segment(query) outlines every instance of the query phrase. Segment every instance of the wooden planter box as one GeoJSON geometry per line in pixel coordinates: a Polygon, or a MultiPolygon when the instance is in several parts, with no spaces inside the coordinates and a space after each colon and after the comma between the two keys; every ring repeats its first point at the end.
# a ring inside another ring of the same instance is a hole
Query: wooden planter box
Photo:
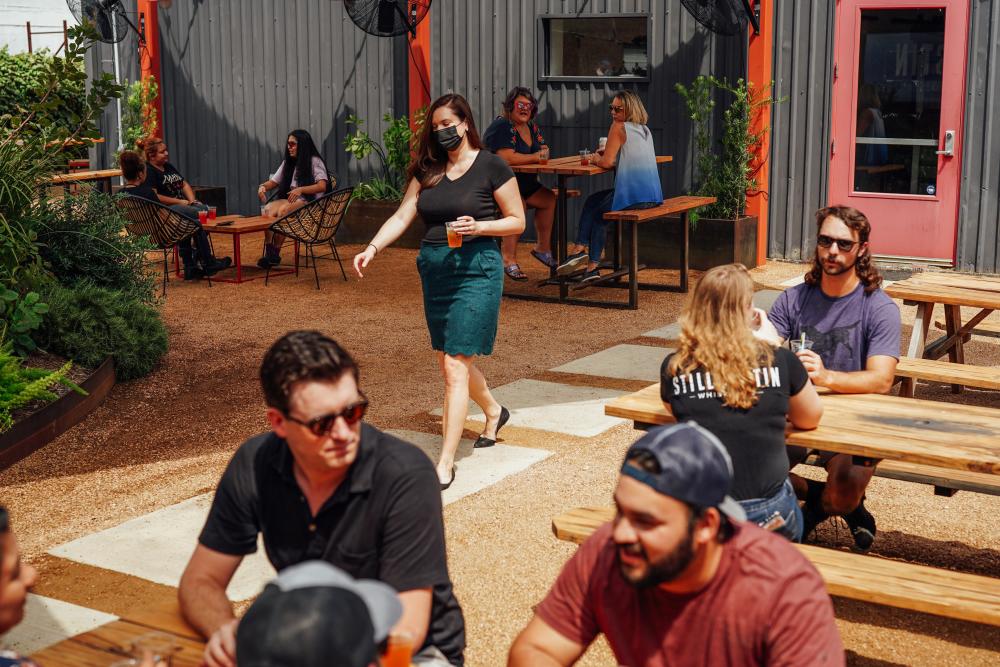
{"type": "Polygon", "coordinates": [[[101,405],[115,383],[114,360],[109,356],[80,386],[89,394],[84,396],[72,391],[64,395],[18,422],[9,430],[0,435],[0,469],[6,468],[44,446],[81,421],[94,410],[101,405]]]}
{"type": "MultiPolygon", "coordinates": [[[[701,217],[689,233],[689,268],[696,270],[706,270],[715,266],[738,262],[752,269],[756,266],[757,216],[747,216],[739,219],[714,219],[701,217]]],[[[679,252],[681,233],[679,218],[671,218],[660,223],[640,225],[639,233],[640,261],[652,267],[677,269],[679,262],[679,252]]]]}
{"type": "MultiPolygon", "coordinates": [[[[370,242],[384,222],[395,212],[399,205],[398,201],[370,200],[353,200],[350,205],[336,236],[337,244],[366,244],[370,242]]],[[[425,232],[424,224],[419,215],[396,243],[392,247],[418,248],[425,232]]]]}

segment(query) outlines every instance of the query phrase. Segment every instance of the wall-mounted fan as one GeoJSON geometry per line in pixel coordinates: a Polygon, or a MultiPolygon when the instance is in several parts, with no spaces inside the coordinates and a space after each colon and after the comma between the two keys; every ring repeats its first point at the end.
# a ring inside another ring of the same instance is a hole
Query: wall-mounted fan
{"type": "Polygon", "coordinates": [[[748,20],[753,27],[755,34],[759,34],[759,23],[757,14],[751,6],[751,0],[681,0],[682,6],[701,24],[713,32],[725,35],[733,35],[742,33],[748,20]]]}
{"type": "Polygon", "coordinates": [[[427,16],[432,0],[344,0],[348,14],[354,23],[367,33],[377,36],[396,36],[408,33],[415,36],[417,24],[427,16]]]}
{"type": "Polygon", "coordinates": [[[79,24],[90,24],[98,33],[100,41],[111,44],[119,42],[124,39],[130,28],[139,36],[140,42],[144,41],[143,36],[127,14],[121,0],[67,0],[67,5],[79,24]]]}

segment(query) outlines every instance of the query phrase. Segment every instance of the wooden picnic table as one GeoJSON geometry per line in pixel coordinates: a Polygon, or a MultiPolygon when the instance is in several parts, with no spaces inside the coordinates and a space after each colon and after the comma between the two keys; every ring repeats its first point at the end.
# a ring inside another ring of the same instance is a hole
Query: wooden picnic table
{"type": "MultiPolygon", "coordinates": [[[[233,261],[235,273],[235,279],[216,276],[211,277],[214,281],[238,284],[265,277],[264,271],[255,266],[248,265],[244,267],[241,261],[241,238],[243,234],[260,233],[267,231],[277,218],[266,216],[241,217],[229,215],[220,217],[213,221],[208,221],[202,225],[206,232],[210,234],[227,234],[231,236],[233,245],[233,261]],[[245,279],[243,273],[244,268],[251,269],[259,274],[245,279]]],[[[294,268],[271,270],[270,277],[292,274],[298,275],[299,253],[299,242],[294,240],[294,268]]]]}
{"type": "MultiPolygon", "coordinates": [[[[556,261],[560,264],[566,260],[567,252],[568,209],[567,205],[569,188],[568,178],[583,176],[595,176],[611,171],[592,164],[583,165],[578,154],[573,156],[553,158],[546,163],[512,165],[511,169],[517,173],[542,174],[551,174],[557,176],[556,237],[556,261]]],[[[508,297],[526,300],[549,302],[568,303],[579,305],[608,305],[590,300],[569,298],[569,282],[564,278],[556,278],[553,270],[549,278],[540,284],[558,284],[559,288],[558,298],[540,294],[504,293],[508,297]]],[[[621,270],[621,238],[617,236],[614,251],[614,270],[621,270]]],[[[657,165],[672,162],[672,155],[656,156],[657,165]]]]}
{"type": "MultiPolygon", "coordinates": [[[[813,430],[791,430],[787,435],[787,444],[854,455],[858,457],[893,460],[939,467],[1000,475],[1000,410],[879,394],[845,394],[825,393],[820,396],[824,410],[819,427],[813,430]]],[[[658,383],[637,392],[616,398],[604,406],[606,415],[633,420],[637,429],[676,422],[669,407],[662,402],[658,383]]]]}
{"type": "MultiPolygon", "coordinates": [[[[907,356],[935,360],[948,353],[950,362],[965,364],[964,343],[975,327],[994,311],[1000,309],[1000,279],[975,276],[967,276],[934,272],[923,272],[884,288],[886,293],[891,297],[903,300],[904,305],[917,305],[907,356]],[[945,335],[932,343],[927,344],[926,340],[935,305],[941,303],[945,313],[945,335]],[[963,323],[961,310],[962,306],[978,308],[979,312],[963,323]]],[[[960,391],[962,385],[953,385],[954,391],[960,391]]]]}
{"type": "Polygon", "coordinates": [[[128,651],[133,640],[150,632],[160,632],[171,636],[179,650],[171,657],[173,667],[197,667],[202,664],[204,642],[198,633],[183,620],[176,598],[158,607],[125,614],[122,618],[65,640],[36,653],[32,657],[43,667],[106,667],[116,661],[129,657],[128,651]]]}
{"type": "Polygon", "coordinates": [[[56,174],[51,177],[50,182],[53,185],[62,185],[67,191],[72,184],[93,181],[98,181],[102,190],[107,193],[111,193],[111,182],[113,178],[120,177],[122,173],[120,169],[104,169],[102,170],[96,170],[80,171],[63,174],[56,174]]]}

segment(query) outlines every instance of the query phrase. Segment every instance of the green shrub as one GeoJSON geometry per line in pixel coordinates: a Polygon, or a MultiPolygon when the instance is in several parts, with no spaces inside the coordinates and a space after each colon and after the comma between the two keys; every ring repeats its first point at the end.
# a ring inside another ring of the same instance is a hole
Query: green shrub
{"type": "Polygon", "coordinates": [[[349,115],[346,122],[347,126],[354,126],[355,131],[344,139],[345,150],[358,160],[362,160],[374,153],[379,158],[382,174],[359,183],[355,188],[352,198],[359,199],[401,200],[406,188],[406,171],[410,161],[411,151],[415,149],[426,115],[426,109],[417,109],[412,120],[416,131],[411,131],[410,122],[406,115],[395,118],[388,112],[382,117],[387,126],[382,135],[382,144],[376,141],[362,128],[364,121],[353,115],[349,115]]]}
{"type": "Polygon", "coordinates": [[[145,304],[155,301],[155,276],[145,269],[145,253],[154,247],[147,237],[121,234],[126,223],[117,208],[113,197],[93,189],[82,194],[69,196],[63,199],[42,202],[34,211],[32,223],[39,245],[39,253],[46,266],[60,283],[70,287],[82,282],[118,291],[145,304]]]}
{"type": "MultiPolygon", "coordinates": [[[[16,116],[37,104],[45,93],[55,57],[46,49],[33,53],[10,54],[5,46],[0,51],[0,79],[5,83],[0,88],[0,115],[8,114],[16,116]]],[[[72,80],[66,79],[49,98],[60,106],[60,112],[53,117],[54,122],[70,131],[75,126],[74,118],[78,119],[85,114],[87,98],[85,80],[78,79],[72,80]]],[[[84,72],[83,61],[79,60],[71,63],[80,73],[84,72]]]]}
{"type": "Polygon", "coordinates": [[[157,81],[149,75],[141,79],[126,85],[122,101],[122,132],[123,144],[127,150],[135,150],[138,141],[152,135],[157,123],[157,112],[154,102],[158,93],[157,81]]]}
{"type": "Polygon", "coordinates": [[[50,308],[38,336],[41,347],[87,366],[94,367],[110,355],[114,357],[118,380],[128,380],[142,377],[150,373],[167,350],[167,332],[159,313],[155,308],[121,292],[82,282],[71,288],[53,284],[44,296],[50,308]]]}
{"type": "Polygon", "coordinates": [[[57,396],[48,389],[56,384],[63,384],[80,393],[86,395],[84,390],[66,378],[73,362],[68,362],[56,371],[24,367],[19,358],[13,355],[10,345],[0,347],[0,433],[9,429],[13,423],[12,414],[15,410],[24,406],[33,401],[53,401],[57,396]]]}

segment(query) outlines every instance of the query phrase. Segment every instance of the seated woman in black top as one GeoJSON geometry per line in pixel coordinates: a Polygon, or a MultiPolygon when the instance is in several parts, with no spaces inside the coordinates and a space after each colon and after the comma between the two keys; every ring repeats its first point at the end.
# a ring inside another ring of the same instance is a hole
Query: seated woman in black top
{"type": "Polygon", "coordinates": [[[416,262],[423,289],[425,315],[430,336],[445,382],[443,447],[436,470],[443,489],[450,485],[455,475],[454,457],[463,432],[470,396],[482,409],[486,417],[485,429],[475,444],[476,448],[494,445],[499,430],[509,417],[509,412],[494,399],[481,372],[474,366],[474,356],[492,354],[503,286],[502,258],[492,237],[519,234],[524,230],[524,211],[512,170],[502,159],[483,149],[468,103],[458,94],[445,94],[430,106],[415,158],[410,164],[410,181],[398,210],[385,222],[366,249],[354,257],[354,267],[359,276],[379,252],[398,239],[419,213],[427,227],[416,262]],[[446,224],[462,239],[458,247],[450,247],[446,224]]]}
{"type": "Polygon", "coordinates": [[[680,320],[681,330],[677,351],[666,358],[661,369],[661,396],[679,422],[693,420],[716,435],[728,450],[735,470],[731,495],[743,506],[749,520],[780,533],[795,541],[801,540],[803,525],[802,514],[788,478],[789,462],[785,442],[786,417],[797,429],[815,429],[822,414],[822,404],[800,360],[788,349],[776,346],[779,337],[768,322],[768,331],[762,331],[762,312],[752,307],[753,282],[746,268],[739,263],[712,268],[699,280],[684,307],[680,320]]]}
{"type": "MultiPolygon", "coordinates": [[[[199,228],[193,236],[177,245],[182,260],[185,280],[195,280],[206,274],[211,275],[231,265],[231,258],[215,259],[207,234],[197,220],[197,213],[193,218],[183,208],[177,212],[192,219],[199,228]]],[[[162,197],[152,188],[147,180],[147,168],[140,155],[132,151],[123,151],[119,156],[119,162],[126,185],[122,188],[123,193],[161,204],[162,197]]]]}
{"type": "MultiPolygon", "coordinates": [[[[277,188],[276,198],[265,205],[264,215],[280,217],[292,212],[325,193],[331,191],[330,180],[326,165],[308,132],[299,128],[287,136],[284,158],[274,174],[258,187],[258,199],[265,204],[268,191],[277,188]]],[[[265,235],[265,254],[256,262],[262,269],[280,264],[280,250],[285,236],[267,231],[265,235]]]]}
{"type": "Polygon", "coordinates": [[[146,183],[157,193],[159,202],[170,207],[188,217],[197,219],[199,210],[208,210],[207,206],[196,199],[193,189],[176,167],[169,162],[169,154],[165,141],[156,137],[150,137],[137,143],[144,153],[146,162],[146,183]]]}
{"type": "MultiPolygon", "coordinates": [[[[538,106],[530,89],[518,86],[509,92],[502,106],[502,115],[494,120],[485,132],[483,138],[487,148],[501,157],[510,165],[535,164],[548,159],[549,150],[538,126],[534,121],[538,106]]],[[[551,251],[551,231],[555,212],[556,198],[554,192],[540,183],[537,175],[517,173],[516,177],[520,194],[526,206],[536,210],[534,218],[537,240],[530,254],[547,267],[554,268],[556,264],[551,251]]],[[[518,235],[512,235],[502,238],[502,252],[506,275],[515,280],[526,280],[527,276],[521,270],[517,262],[516,254],[518,235]]]]}

